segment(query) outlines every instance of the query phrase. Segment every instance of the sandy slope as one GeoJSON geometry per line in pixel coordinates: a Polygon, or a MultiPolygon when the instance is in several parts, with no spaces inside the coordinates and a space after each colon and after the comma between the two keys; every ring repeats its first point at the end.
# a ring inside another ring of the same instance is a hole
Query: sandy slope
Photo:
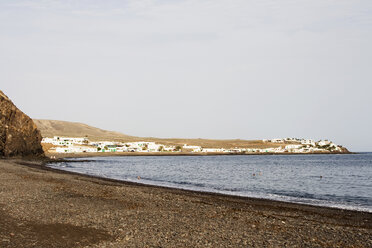
{"type": "Polygon", "coordinates": [[[111,140],[128,142],[137,141],[152,141],[164,144],[175,145],[184,145],[182,144],[197,145],[212,148],[231,148],[235,147],[258,148],[278,147],[284,144],[270,143],[265,143],[260,140],[223,140],[201,139],[193,139],[171,138],[166,139],[150,137],[138,137],[126,135],[118,132],[104,130],[81,123],[52,120],[40,120],[34,119],[34,121],[44,137],[62,136],[73,137],[82,137],[86,136],[91,140],[111,140]]]}

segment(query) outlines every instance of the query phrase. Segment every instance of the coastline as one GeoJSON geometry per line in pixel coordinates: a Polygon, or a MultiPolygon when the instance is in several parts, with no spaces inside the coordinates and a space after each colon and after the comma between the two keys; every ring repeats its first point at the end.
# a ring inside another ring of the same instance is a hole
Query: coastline
{"type": "MultiPolygon", "coordinates": [[[[65,162],[71,163],[78,162],[89,162],[93,161],[89,159],[85,160],[68,160],[61,159],[57,160],[49,160],[41,165],[36,167],[43,170],[53,171],[59,173],[63,173],[98,179],[102,180],[121,184],[126,185],[134,185],[142,187],[151,187],[170,190],[182,191],[186,192],[199,193],[205,195],[209,195],[219,197],[230,197],[242,200],[247,200],[268,201],[274,204],[288,203],[289,204],[299,205],[303,207],[309,206],[327,208],[336,210],[349,211],[354,211],[359,212],[368,213],[372,214],[372,211],[369,211],[362,208],[358,209],[324,205],[310,204],[305,203],[273,199],[239,195],[224,193],[220,192],[206,191],[191,189],[174,187],[170,186],[158,185],[147,183],[133,181],[129,181],[94,175],[87,174],[65,170],[60,169],[47,166],[46,164],[65,162]]],[[[28,166],[36,166],[25,162],[19,164],[22,164],[28,166]]]]}
{"type": "Polygon", "coordinates": [[[78,247],[85,245],[92,247],[112,247],[161,246],[165,247],[184,246],[204,247],[208,246],[221,247],[304,246],[334,246],[367,247],[372,245],[372,213],[315,206],[269,200],[193,191],[141,184],[78,174],[45,167],[43,162],[20,160],[0,160],[0,175],[3,180],[0,181],[1,197],[0,207],[2,220],[5,220],[6,229],[0,228],[0,246],[5,247],[35,247],[30,245],[19,246],[31,229],[17,231],[19,222],[27,226],[44,225],[62,228],[66,234],[64,239],[60,237],[53,241],[34,233],[37,243],[47,245],[52,242],[78,247]],[[71,229],[83,234],[84,239],[75,236],[66,229],[71,229]]]}
{"type": "Polygon", "coordinates": [[[350,154],[359,154],[356,152],[333,152],[327,153],[323,152],[303,153],[203,153],[181,152],[122,152],[124,153],[116,152],[109,152],[101,153],[103,152],[93,153],[48,153],[47,151],[46,155],[48,158],[53,157],[57,159],[72,158],[97,157],[102,157],[125,156],[225,156],[253,156],[257,155],[262,156],[266,155],[275,156],[292,155],[290,156],[301,155],[332,155],[339,154],[337,155],[350,154]]]}

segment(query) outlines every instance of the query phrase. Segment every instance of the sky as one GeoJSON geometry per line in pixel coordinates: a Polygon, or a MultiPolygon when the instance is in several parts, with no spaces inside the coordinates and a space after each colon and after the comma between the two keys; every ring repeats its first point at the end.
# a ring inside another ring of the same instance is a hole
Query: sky
{"type": "Polygon", "coordinates": [[[372,151],[372,0],[195,0],[100,0],[0,0],[0,87],[21,110],[33,118],[81,122],[101,128],[137,136],[230,139],[297,138],[329,139],[354,151],[372,151]]]}

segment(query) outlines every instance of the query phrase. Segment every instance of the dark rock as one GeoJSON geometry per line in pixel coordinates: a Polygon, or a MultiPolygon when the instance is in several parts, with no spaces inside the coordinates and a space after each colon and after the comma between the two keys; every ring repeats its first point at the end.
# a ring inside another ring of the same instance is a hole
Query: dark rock
{"type": "Polygon", "coordinates": [[[0,157],[27,156],[42,156],[44,153],[41,144],[41,140],[42,138],[40,133],[33,121],[33,120],[17,108],[9,98],[0,90],[0,157]]]}

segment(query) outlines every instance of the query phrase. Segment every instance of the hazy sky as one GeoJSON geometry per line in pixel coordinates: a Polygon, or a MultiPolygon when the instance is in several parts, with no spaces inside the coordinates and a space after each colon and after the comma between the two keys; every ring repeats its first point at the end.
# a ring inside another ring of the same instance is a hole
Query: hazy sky
{"type": "Polygon", "coordinates": [[[126,1],[50,0],[0,0],[0,87],[22,110],[33,118],[53,119],[82,122],[105,129],[120,131],[127,134],[141,136],[227,139],[231,138],[254,139],[288,137],[328,138],[355,151],[372,151],[372,0],[186,0],[130,0],[126,1]]]}

